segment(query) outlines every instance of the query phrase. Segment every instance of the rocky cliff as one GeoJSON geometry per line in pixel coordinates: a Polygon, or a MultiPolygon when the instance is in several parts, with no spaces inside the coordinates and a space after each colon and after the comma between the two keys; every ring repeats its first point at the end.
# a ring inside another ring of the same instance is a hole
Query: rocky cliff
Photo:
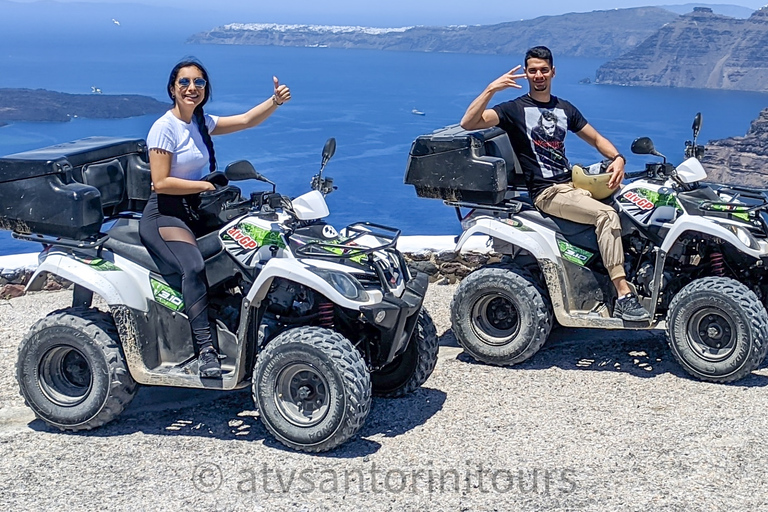
{"type": "Polygon", "coordinates": [[[122,118],[161,113],[168,109],[168,104],[160,102],[151,97],[136,95],[71,94],[39,89],[7,89],[0,89],[0,125],[21,121],[34,122],[44,121],[49,122],[66,122],[74,117],[95,118],[122,118]]]}
{"type": "Polygon", "coordinates": [[[761,188],[768,188],[768,107],[762,111],[757,119],[752,122],[750,128],[745,136],[711,141],[706,145],[706,150],[702,162],[708,174],[708,180],[719,183],[723,183],[761,188]]]}
{"type": "Polygon", "coordinates": [[[350,48],[407,51],[495,54],[523,54],[527,48],[539,44],[547,44],[556,55],[601,58],[618,56],[643,41],[665,24],[677,18],[677,14],[655,7],[644,7],[549,16],[492,25],[437,27],[420,26],[391,29],[378,29],[363,27],[261,24],[230,24],[194,35],[189,39],[189,43],[350,48]]]}
{"type": "Polygon", "coordinates": [[[623,55],[601,66],[596,73],[597,82],[607,84],[744,90],[768,92],[768,5],[755,12],[747,19],[739,19],[716,14],[707,8],[696,8],[693,12],[680,17],[666,25],[640,44],[623,55]]]}

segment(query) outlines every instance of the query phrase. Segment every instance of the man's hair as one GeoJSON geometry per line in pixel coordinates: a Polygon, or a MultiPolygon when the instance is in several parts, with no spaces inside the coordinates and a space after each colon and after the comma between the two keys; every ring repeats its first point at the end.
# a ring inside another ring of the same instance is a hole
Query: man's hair
{"type": "Polygon", "coordinates": [[[552,53],[548,47],[544,46],[536,46],[527,50],[524,61],[525,67],[527,67],[528,60],[531,58],[535,58],[545,60],[549,63],[550,66],[554,66],[552,53]]]}

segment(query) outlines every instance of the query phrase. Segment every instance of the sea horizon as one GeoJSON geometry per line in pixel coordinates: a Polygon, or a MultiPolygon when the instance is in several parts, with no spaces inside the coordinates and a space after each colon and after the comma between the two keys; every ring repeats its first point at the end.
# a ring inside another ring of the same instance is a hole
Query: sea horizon
{"type": "MultiPolygon", "coordinates": [[[[418,136],[458,122],[469,104],[489,82],[521,62],[523,56],[428,53],[310,48],[213,45],[187,45],[176,42],[132,42],[128,53],[125,41],[115,40],[84,50],[80,41],[65,41],[53,48],[43,42],[15,47],[0,55],[0,63],[6,72],[0,78],[0,87],[42,88],[72,93],[88,93],[94,85],[107,94],[142,94],[170,103],[164,90],[170,68],[182,57],[194,55],[208,68],[214,95],[205,112],[222,116],[242,112],[271,96],[273,74],[291,88],[293,99],[260,126],[244,132],[213,138],[220,167],[238,159],[249,159],[258,171],[277,183],[278,191],[293,198],[309,190],[309,181],[319,168],[321,148],[328,137],[337,138],[337,152],[324,171],[339,188],[327,197],[331,215],[328,220],[338,228],[361,220],[398,227],[406,235],[456,235],[461,232],[454,211],[438,200],[417,198],[413,187],[402,184],[411,143],[418,136]]],[[[552,92],[574,103],[591,123],[628,158],[628,170],[639,170],[650,158],[630,154],[631,141],[640,136],[651,136],[658,150],[674,164],[683,160],[684,142],[692,137],[690,128],[695,113],[702,112],[704,122],[698,142],[744,135],[762,108],[768,107],[768,95],[761,93],[651,87],[627,87],[579,83],[593,77],[602,60],[554,56],[557,73],[552,92]]],[[[125,119],[74,119],[67,123],[13,123],[0,128],[0,156],[91,136],[144,137],[157,115],[125,119]]],[[[571,133],[566,140],[569,161],[588,164],[600,160],[599,154],[571,133]]],[[[41,246],[12,239],[8,231],[0,232],[0,255],[35,251],[41,246]]],[[[526,92],[527,84],[522,88],[499,93],[492,103],[508,100],[526,92]]],[[[258,188],[257,184],[244,184],[245,193],[258,188]]]]}

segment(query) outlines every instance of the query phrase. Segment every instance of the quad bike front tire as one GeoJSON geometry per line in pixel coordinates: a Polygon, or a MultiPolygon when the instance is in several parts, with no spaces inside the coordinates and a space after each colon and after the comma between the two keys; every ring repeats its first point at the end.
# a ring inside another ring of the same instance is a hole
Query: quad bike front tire
{"type": "Polygon", "coordinates": [[[419,313],[416,325],[407,346],[406,350],[387,365],[371,374],[371,378],[374,395],[388,398],[401,397],[419,388],[431,375],[436,365],[439,347],[436,331],[433,321],[426,309],[422,308],[419,313]]]}
{"type": "Polygon", "coordinates": [[[699,379],[712,382],[732,382],[743,378],[759,367],[768,352],[768,314],[756,295],[743,284],[733,279],[721,277],[709,277],[693,281],[681,289],[675,296],[670,305],[667,318],[667,331],[670,348],[675,358],[688,373],[699,379]]]}
{"type": "Polygon", "coordinates": [[[285,445],[297,450],[309,452],[322,452],[335,448],[356,434],[363,425],[371,407],[371,382],[364,360],[348,339],[333,330],[311,326],[288,329],[275,337],[258,356],[253,372],[252,393],[262,421],[269,432],[285,445]]]}
{"type": "Polygon", "coordinates": [[[138,386],[129,373],[119,342],[119,338],[111,315],[94,309],[78,308],[69,308],[54,312],[34,324],[20,343],[16,371],[20,392],[26,403],[42,421],[63,430],[72,431],[89,430],[103,425],[111,421],[121,413],[134,397],[138,386]]]}
{"type": "Polygon", "coordinates": [[[525,361],[537,353],[548,337],[553,323],[553,313],[546,294],[530,273],[516,266],[495,266],[482,268],[473,272],[460,283],[451,303],[451,319],[453,331],[459,343],[466,352],[478,361],[495,365],[514,365],[525,361]]]}

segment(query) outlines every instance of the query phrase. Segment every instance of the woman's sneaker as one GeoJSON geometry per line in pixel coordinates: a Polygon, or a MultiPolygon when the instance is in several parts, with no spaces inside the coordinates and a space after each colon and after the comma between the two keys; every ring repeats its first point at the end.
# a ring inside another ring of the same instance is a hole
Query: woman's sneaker
{"type": "Polygon", "coordinates": [[[639,302],[637,298],[634,294],[629,294],[615,300],[616,302],[613,313],[614,317],[633,322],[646,321],[650,319],[650,314],[639,302]]]}
{"type": "Polygon", "coordinates": [[[214,349],[209,349],[204,351],[200,354],[198,359],[199,367],[199,376],[202,378],[220,378],[222,373],[218,355],[214,349]]]}

